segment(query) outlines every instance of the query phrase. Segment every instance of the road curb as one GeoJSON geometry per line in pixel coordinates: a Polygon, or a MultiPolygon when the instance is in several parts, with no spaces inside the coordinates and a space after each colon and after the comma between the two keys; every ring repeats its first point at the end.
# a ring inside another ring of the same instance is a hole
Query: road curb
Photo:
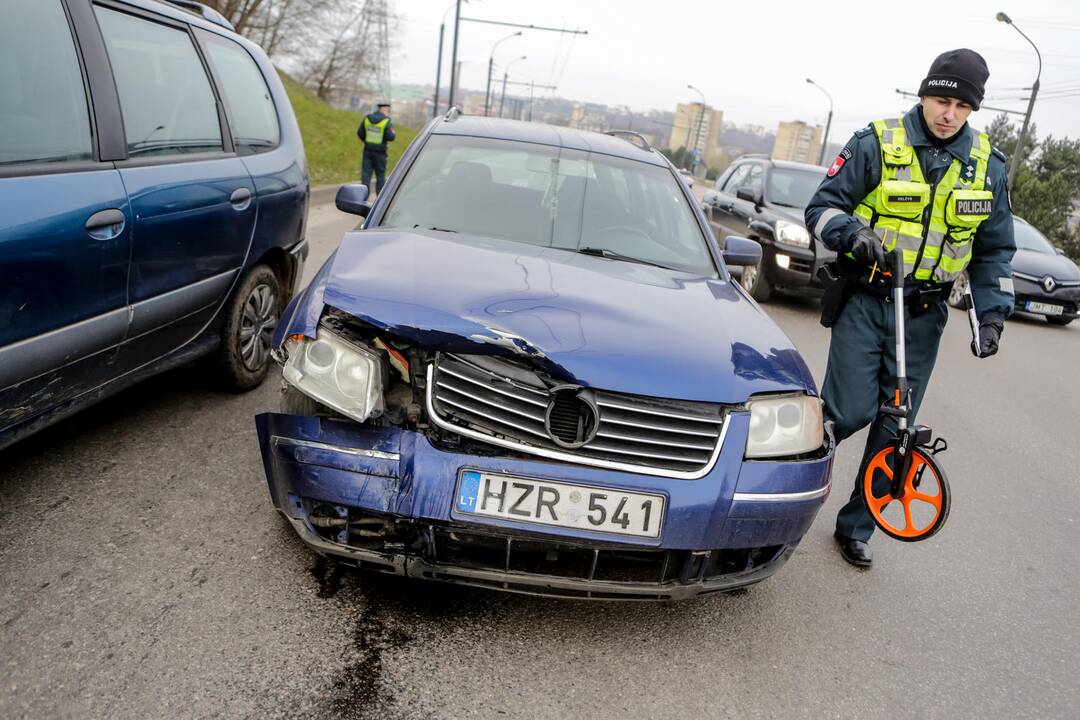
{"type": "Polygon", "coordinates": [[[326,204],[333,201],[341,184],[335,184],[333,185],[327,185],[311,188],[310,193],[310,205],[326,204]]]}

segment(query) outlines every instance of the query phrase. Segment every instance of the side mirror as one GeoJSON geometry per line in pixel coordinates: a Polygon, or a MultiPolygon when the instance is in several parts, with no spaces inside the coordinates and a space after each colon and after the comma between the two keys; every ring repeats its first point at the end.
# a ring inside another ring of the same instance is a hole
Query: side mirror
{"type": "Polygon", "coordinates": [[[366,217],[371,209],[371,204],[366,201],[368,196],[369,190],[367,186],[357,183],[341,185],[335,197],[335,205],[339,211],[366,217]]]}
{"type": "Polygon", "coordinates": [[[737,190],[736,194],[737,198],[751,203],[757,206],[761,205],[761,198],[748,188],[742,187],[737,190]]]}
{"type": "Polygon", "coordinates": [[[762,249],[759,243],[751,239],[735,236],[729,236],[725,238],[722,256],[725,264],[732,266],[757,266],[762,261],[762,249]]]}

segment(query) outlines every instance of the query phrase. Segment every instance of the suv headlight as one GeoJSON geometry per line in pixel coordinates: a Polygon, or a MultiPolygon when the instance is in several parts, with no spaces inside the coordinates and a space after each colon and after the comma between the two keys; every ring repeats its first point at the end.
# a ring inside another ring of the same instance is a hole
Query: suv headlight
{"type": "Polygon", "coordinates": [[[786,244],[806,248],[810,248],[810,236],[806,229],[801,225],[777,219],[775,227],[777,240],[786,244]]]}
{"type": "Polygon", "coordinates": [[[817,398],[801,394],[757,397],[748,401],[747,406],[751,414],[745,458],[761,458],[797,455],[813,451],[821,447],[824,442],[824,428],[821,401],[817,398]]]}
{"type": "Polygon", "coordinates": [[[305,338],[288,340],[288,358],[283,369],[283,378],[308,396],[360,422],[381,415],[384,409],[382,371],[380,357],[320,327],[315,340],[305,338]]]}

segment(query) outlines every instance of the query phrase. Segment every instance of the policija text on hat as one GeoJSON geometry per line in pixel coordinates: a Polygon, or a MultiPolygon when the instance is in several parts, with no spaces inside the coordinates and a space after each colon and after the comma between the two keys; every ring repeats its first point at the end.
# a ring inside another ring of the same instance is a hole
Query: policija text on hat
{"type": "Polygon", "coordinates": [[[990,145],[987,135],[968,126],[968,116],[979,109],[989,73],[984,58],[970,49],[957,49],[937,56],[919,89],[920,102],[902,117],[878,120],[854,134],[830,168],[805,211],[806,226],[839,257],[825,269],[822,324],[833,329],[822,395],[826,420],[832,421],[838,443],[872,423],[853,494],[837,515],[835,536],[846,561],[865,568],[873,562],[868,542],[875,526],[863,499],[859,480],[865,463],[890,442],[896,420],[878,416],[878,408],[892,393],[896,364],[893,330],[895,323],[888,279],[871,268],[887,268],[886,255],[898,247],[904,252],[907,364],[914,413],[918,410],[933,369],[947,315],[946,299],[956,279],[967,274],[980,324],[980,345],[972,348],[979,358],[996,354],[1005,321],[1014,307],[1010,264],[1015,250],[1005,157],[990,145]]]}

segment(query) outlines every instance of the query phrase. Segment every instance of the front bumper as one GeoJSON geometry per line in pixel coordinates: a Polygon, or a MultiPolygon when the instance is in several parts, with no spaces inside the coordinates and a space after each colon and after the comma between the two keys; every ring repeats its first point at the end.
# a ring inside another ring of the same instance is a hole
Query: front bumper
{"type": "Polygon", "coordinates": [[[812,523],[828,493],[834,446],[831,439],[818,457],[796,462],[746,462],[742,458],[749,421],[748,413],[731,413],[725,442],[715,467],[700,480],[679,480],[517,457],[468,455],[434,447],[424,434],[396,428],[380,428],[329,419],[266,413],[256,418],[263,460],[272,499],[303,540],[319,554],[338,557],[368,570],[533,594],[588,598],[675,599],[757,583],[783,565],[812,523]],[[668,509],[660,538],[637,538],[458,513],[453,504],[461,468],[665,495],[668,509]],[[340,526],[385,528],[376,534],[328,530],[324,518],[327,511],[342,518],[340,526]]]}
{"type": "Polygon", "coordinates": [[[1062,314],[1055,316],[1068,319],[1075,319],[1080,316],[1080,287],[1059,286],[1049,294],[1039,283],[1014,276],[1014,309],[1019,312],[1033,312],[1026,309],[1029,301],[1060,306],[1064,309],[1062,314]]]}

